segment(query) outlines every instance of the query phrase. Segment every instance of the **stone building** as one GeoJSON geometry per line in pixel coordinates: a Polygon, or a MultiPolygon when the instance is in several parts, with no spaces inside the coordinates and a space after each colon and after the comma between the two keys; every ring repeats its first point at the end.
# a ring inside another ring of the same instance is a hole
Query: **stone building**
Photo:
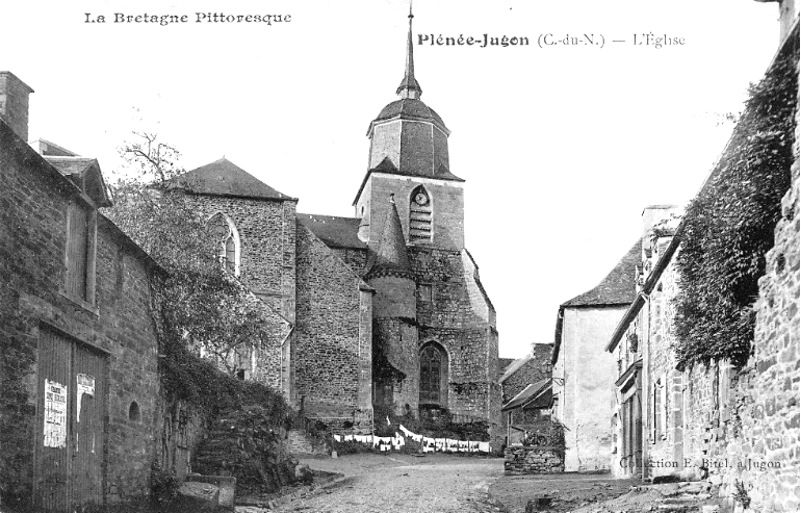
{"type": "Polygon", "coordinates": [[[614,398],[613,387],[608,378],[616,374],[615,363],[604,347],[630,302],[634,299],[634,287],[635,269],[640,260],[641,244],[639,240],[596,287],[560,305],[557,317],[554,347],[552,356],[553,372],[552,390],[555,416],[566,428],[565,435],[566,448],[565,471],[598,470],[609,470],[613,443],[609,425],[614,398]]]}
{"type": "MultiPolygon", "coordinates": [[[[643,252],[644,271],[638,293],[612,335],[606,348],[621,360],[642,362],[635,372],[625,372],[618,379],[618,393],[625,393],[621,385],[635,378],[641,392],[639,398],[640,424],[633,415],[630,422],[618,420],[619,444],[628,462],[626,473],[652,478],[667,474],[681,473],[707,478],[711,483],[721,485],[720,496],[733,505],[735,501],[753,511],[797,511],[801,502],[798,484],[799,460],[799,258],[799,201],[798,92],[795,88],[795,126],[792,151],[794,161],[789,169],[775,169],[775,173],[787,173],[791,185],[781,201],[781,216],[774,230],[774,247],[765,255],[765,275],[759,280],[759,294],[753,307],[756,317],[751,353],[745,366],[736,367],[726,360],[716,360],[679,371],[673,345],[676,340],[671,302],[678,292],[676,258],[681,250],[684,223],[657,226],[649,238],[653,253],[643,252]],[[640,455],[624,448],[635,447],[639,441],[642,450],[640,455]]],[[[797,88],[799,26],[797,9],[791,1],[780,3],[782,44],[766,75],[776,74],[782,60],[796,67],[793,80],[797,88]]],[[[732,151],[732,141],[744,138],[754,139],[746,126],[736,126],[734,135],[700,192],[719,185],[719,171],[732,151]]]]}
{"type": "Polygon", "coordinates": [[[368,127],[369,165],[354,199],[355,217],[349,218],[297,213],[297,199],[278,192],[224,159],[186,173],[175,181],[175,189],[184,191],[211,221],[221,220],[221,257],[248,287],[293,326],[283,346],[280,388],[305,415],[339,428],[370,431],[373,415],[434,414],[445,408],[460,421],[485,420],[498,437],[501,431],[498,420],[502,392],[497,380],[498,342],[494,308],[481,283],[477,264],[464,245],[464,181],[449,170],[448,129],[439,115],[420,100],[422,90],[415,76],[410,18],[405,75],[396,92],[398,99],[386,105],[368,127]]]}
{"type": "MultiPolygon", "coordinates": [[[[631,321],[628,331],[614,348],[607,346],[607,350],[614,349],[615,373],[614,391],[615,397],[611,420],[613,443],[611,470],[614,475],[622,477],[638,477],[642,475],[644,455],[662,460],[672,458],[672,433],[666,423],[667,395],[672,388],[673,375],[660,372],[669,365],[664,359],[667,355],[644,359],[653,343],[668,348],[673,342],[671,326],[674,311],[671,302],[676,286],[675,270],[669,264],[657,288],[643,287],[644,283],[668,248],[680,215],[680,208],[670,205],[653,205],[645,208],[642,214],[643,228],[641,263],[636,269],[636,292],[647,295],[650,307],[639,310],[638,315],[631,321]],[[643,436],[643,410],[648,412],[650,430],[643,436]],[[643,382],[650,383],[643,375],[660,376],[643,390],[643,382]],[[654,341],[649,338],[651,332],[655,332],[654,341]],[[643,450],[643,439],[648,442],[643,450]]],[[[621,323],[625,323],[632,314],[628,310],[621,323]]],[[[638,295],[635,301],[644,301],[644,295],[638,295]]]]}
{"type": "Polygon", "coordinates": [[[550,419],[551,387],[551,356],[554,344],[532,344],[532,353],[520,359],[512,360],[507,366],[499,379],[502,389],[503,396],[502,417],[502,426],[505,431],[507,445],[518,441],[525,431],[529,430],[543,419],[550,419]]]}
{"type": "Polygon", "coordinates": [[[0,402],[0,501],[6,506],[71,512],[87,504],[113,502],[127,497],[148,495],[158,420],[157,337],[150,313],[150,276],[160,271],[152,260],[97,209],[110,205],[98,161],[77,155],[51,144],[36,144],[42,155],[27,144],[28,98],[31,89],[10,72],[0,72],[0,315],[0,377],[3,393],[0,402]]]}
{"type": "Polygon", "coordinates": [[[507,366],[499,379],[503,390],[503,403],[507,402],[529,385],[551,377],[552,371],[551,359],[553,350],[553,344],[542,344],[534,343],[530,354],[522,358],[514,360],[507,366]]]}

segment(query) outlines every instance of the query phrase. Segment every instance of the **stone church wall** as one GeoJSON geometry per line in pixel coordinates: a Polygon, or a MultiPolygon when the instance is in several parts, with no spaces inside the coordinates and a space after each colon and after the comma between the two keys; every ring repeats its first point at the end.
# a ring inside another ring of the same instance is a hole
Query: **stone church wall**
{"type": "Polygon", "coordinates": [[[332,248],[332,251],[340,258],[357,274],[361,276],[367,262],[367,249],[337,248],[332,248]]]}
{"type": "Polygon", "coordinates": [[[390,194],[394,194],[395,202],[405,235],[409,233],[409,212],[412,192],[422,183],[431,197],[433,212],[433,237],[435,246],[456,250],[464,249],[464,229],[463,225],[464,207],[464,190],[461,182],[419,179],[392,175],[379,175],[374,172],[363,191],[357,206],[357,212],[364,206],[369,209],[370,229],[370,241],[380,241],[383,230],[383,223],[386,218],[390,194]]]}
{"type": "Polygon", "coordinates": [[[45,333],[51,332],[80,347],[91,346],[106,354],[107,404],[106,434],[101,446],[106,460],[102,491],[109,501],[148,494],[156,431],[158,386],[156,333],[149,313],[150,295],[148,270],[141,254],[118,229],[102,218],[98,221],[96,269],[96,306],[87,308],[67,298],[64,294],[67,203],[76,196],[74,187],[0,121],[0,173],[3,185],[0,189],[0,316],[0,423],[0,480],[3,484],[3,504],[23,503],[33,497],[34,445],[43,443],[33,437],[36,431],[38,343],[45,333]],[[133,402],[137,403],[139,416],[129,416],[133,402]]]}
{"type": "Polygon", "coordinates": [[[453,414],[466,420],[483,419],[490,423],[492,439],[498,443],[502,434],[499,418],[501,394],[500,386],[497,382],[498,350],[498,336],[494,326],[494,308],[482,297],[483,304],[476,305],[479,286],[473,274],[467,272],[461,252],[436,249],[410,247],[410,256],[418,284],[418,309],[419,340],[421,345],[432,340],[442,344],[449,356],[449,373],[448,408],[453,414]],[[421,286],[430,287],[430,293],[420,291],[421,286]],[[475,291],[471,298],[470,288],[475,291]]]}
{"type": "Polygon", "coordinates": [[[241,243],[240,280],[271,307],[291,322],[295,320],[296,253],[296,202],[292,200],[281,201],[201,195],[188,195],[189,200],[193,202],[205,217],[209,218],[218,212],[222,212],[232,220],[239,234],[241,243]]]}
{"type": "Polygon", "coordinates": [[[294,392],[296,404],[303,404],[304,414],[321,419],[368,419],[371,408],[372,324],[371,298],[362,281],[336,254],[306,228],[298,223],[297,250],[297,317],[295,341],[291,357],[295,387],[294,392]]]}

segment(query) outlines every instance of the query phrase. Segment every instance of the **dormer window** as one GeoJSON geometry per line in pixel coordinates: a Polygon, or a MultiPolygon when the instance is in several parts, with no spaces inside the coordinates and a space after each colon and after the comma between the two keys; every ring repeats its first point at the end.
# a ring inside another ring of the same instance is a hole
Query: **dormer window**
{"type": "Polygon", "coordinates": [[[433,211],[431,197],[426,189],[421,185],[413,190],[410,198],[409,219],[409,240],[411,243],[420,242],[429,242],[432,240],[433,226],[433,211]]]}
{"type": "Polygon", "coordinates": [[[216,213],[208,222],[208,226],[212,236],[215,246],[215,253],[222,267],[227,271],[239,277],[240,272],[240,242],[238,232],[233,222],[227,216],[222,213],[216,213]]]}

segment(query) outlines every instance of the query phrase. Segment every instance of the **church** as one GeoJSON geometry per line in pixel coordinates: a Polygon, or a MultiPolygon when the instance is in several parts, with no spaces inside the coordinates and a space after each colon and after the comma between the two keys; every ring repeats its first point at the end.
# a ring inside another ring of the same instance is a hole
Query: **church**
{"type": "Polygon", "coordinates": [[[502,390],[497,380],[498,342],[495,310],[479,278],[478,266],[464,244],[464,181],[450,170],[448,146],[449,130],[441,117],[421,100],[423,90],[415,75],[410,13],[404,77],[396,91],[397,99],[386,105],[368,126],[369,164],[360,183],[355,175],[354,218],[297,213],[298,199],[279,192],[224,158],[183,174],[173,183],[203,214],[218,245],[220,260],[288,327],[280,348],[253,348],[249,355],[241,355],[241,379],[259,379],[278,388],[305,416],[336,428],[369,433],[374,423],[390,415],[436,416],[447,410],[456,422],[487,421],[494,439],[502,434],[498,424],[502,390]]]}

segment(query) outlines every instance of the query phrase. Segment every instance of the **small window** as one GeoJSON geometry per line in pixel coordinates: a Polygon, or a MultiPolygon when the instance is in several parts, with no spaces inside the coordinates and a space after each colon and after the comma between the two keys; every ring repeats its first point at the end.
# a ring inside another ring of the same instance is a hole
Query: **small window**
{"type": "Polygon", "coordinates": [[[65,261],[66,267],[65,292],[68,296],[94,305],[96,233],[96,212],[77,201],[72,201],[68,206],[65,261]]]}
{"type": "Polygon", "coordinates": [[[237,379],[241,380],[245,380],[246,375],[245,374],[245,370],[243,369],[239,369],[238,371],[237,369],[236,375],[237,379]]]}
{"type": "Polygon", "coordinates": [[[420,284],[418,291],[419,299],[421,302],[425,302],[429,303],[433,302],[433,286],[430,284],[420,284]]]}
{"type": "Polygon", "coordinates": [[[129,420],[135,422],[139,422],[141,418],[140,410],[137,401],[132,401],[129,407],[129,413],[128,411],[129,420]]]}

